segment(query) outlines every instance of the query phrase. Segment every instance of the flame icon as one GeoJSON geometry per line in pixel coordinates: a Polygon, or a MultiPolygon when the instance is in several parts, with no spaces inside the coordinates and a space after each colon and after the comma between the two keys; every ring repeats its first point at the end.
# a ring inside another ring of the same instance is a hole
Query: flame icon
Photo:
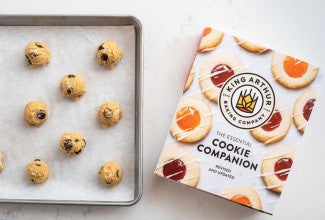
{"type": "Polygon", "coordinates": [[[258,96],[255,100],[255,96],[256,94],[254,92],[253,96],[251,95],[252,91],[252,88],[249,92],[248,94],[246,89],[244,92],[244,94],[241,90],[236,106],[236,108],[243,112],[247,113],[251,113],[253,112],[257,102],[258,98],[258,96]]]}

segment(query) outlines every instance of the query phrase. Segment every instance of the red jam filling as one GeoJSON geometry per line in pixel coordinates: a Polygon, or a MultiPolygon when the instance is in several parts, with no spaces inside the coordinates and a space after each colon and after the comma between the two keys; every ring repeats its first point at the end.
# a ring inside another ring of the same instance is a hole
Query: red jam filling
{"type": "Polygon", "coordinates": [[[306,121],[308,121],[311,113],[313,109],[315,101],[317,100],[313,99],[310,99],[305,105],[303,109],[303,117],[304,117],[306,121]]]}
{"type": "Polygon", "coordinates": [[[247,206],[252,207],[252,205],[250,201],[246,196],[241,195],[237,195],[233,197],[232,196],[231,201],[247,206]]]}
{"type": "Polygon", "coordinates": [[[275,163],[274,168],[274,172],[278,172],[278,173],[275,174],[280,180],[285,181],[287,179],[289,172],[289,170],[285,170],[285,169],[290,169],[292,165],[293,162],[292,159],[288,158],[281,158],[275,163]],[[284,170],[285,171],[279,172],[282,170],[284,170]]]}
{"type": "Polygon", "coordinates": [[[282,120],[282,117],[279,111],[275,110],[272,116],[266,124],[265,124],[261,127],[264,131],[268,131],[269,132],[279,127],[282,120]]]}
{"type": "Polygon", "coordinates": [[[228,66],[224,64],[219,64],[212,69],[211,74],[213,74],[218,73],[218,74],[211,77],[211,80],[214,85],[219,88],[221,88],[226,81],[231,77],[234,75],[234,71],[228,66]]]}
{"type": "Polygon", "coordinates": [[[176,181],[183,179],[186,173],[186,167],[182,160],[177,159],[175,160],[173,160],[163,166],[163,174],[164,176],[170,178],[168,179],[172,179],[176,181]]]}

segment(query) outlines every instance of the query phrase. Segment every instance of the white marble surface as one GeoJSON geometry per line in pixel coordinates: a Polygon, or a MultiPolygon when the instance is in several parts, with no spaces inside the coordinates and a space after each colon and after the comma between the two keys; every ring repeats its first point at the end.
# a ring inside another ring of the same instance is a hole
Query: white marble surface
{"type": "MultiPolygon", "coordinates": [[[[276,213],[273,217],[239,206],[204,193],[163,180],[153,175],[153,171],[155,166],[181,90],[185,74],[189,67],[195,49],[193,45],[196,39],[196,34],[205,26],[209,25],[214,26],[228,33],[242,36],[280,51],[292,54],[325,68],[325,44],[323,40],[325,32],[323,22],[325,18],[325,4],[323,0],[305,1],[296,0],[292,1],[277,0],[271,1],[236,1],[232,0],[224,1],[213,0],[197,1],[182,0],[178,1],[151,1],[69,0],[59,0],[53,1],[47,0],[31,0],[27,1],[15,0],[2,0],[0,4],[0,14],[72,14],[76,15],[89,14],[105,15],[112,14],[132,14],[140,19],[144,27],[144,48],[145,54],[144,73],[145,77],[144,94],[144,193],[140,202],[131,207],[99,207],[83,206],[0,204],[0,219],[230,219],[325,219],[325,176],[323,170],[325,149],[322,138],[324,118],[321,113],[325,111],[325,96],[321,97],[311,120],[314,124],[305,135],[302,148],[298,154],[295,165],[276,213]]],[[[324,82],[321,91],[324,93],[324,82]]]]}

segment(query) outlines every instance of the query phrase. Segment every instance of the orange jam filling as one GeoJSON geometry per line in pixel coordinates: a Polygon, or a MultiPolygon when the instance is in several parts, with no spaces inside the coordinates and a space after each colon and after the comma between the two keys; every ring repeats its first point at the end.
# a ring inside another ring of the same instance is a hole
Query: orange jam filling
{"type": "Polygon", "coordinates": [[[177,112],[176,117],[177,123],[180,128],[185,131],[189,131],[193,130],[200,124],[201,118],[199,113],[195,108],[186,106],[188,107],[184,107],[177,112]]]}
{"type": "Polygon", "coordinates": [[[203,31],[202,36],[203,37],[207,36],[210,32],[211,34],[212,29],[210,27],[206,27],[203,31]]]}
{"type": "Polygon", "coordinates": [[[286,56],[283,63],[283,67],[285,71],[288,75],[289,76],[293,78],[298,78],[303,77],[306,72],[308,67],[308,63],[302,61],[298,59],[292,58],[294,57],[286,56]]]}
{"type": "Polygon", "coordinates": [[[252,207],[252,205],[250,201],[246,196],[241,195],[237,195],[233,197],[232,196],[231,201],[247,206],[252,207]]]}

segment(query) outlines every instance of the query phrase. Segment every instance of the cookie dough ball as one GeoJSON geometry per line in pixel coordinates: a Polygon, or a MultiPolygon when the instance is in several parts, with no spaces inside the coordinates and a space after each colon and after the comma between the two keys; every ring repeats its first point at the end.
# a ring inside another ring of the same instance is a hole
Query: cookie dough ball
{"type": "Polygon", "coordinates": [[[27,60],[28,65],[35,66],[41,66],[45,65],[49,63],[51,59],[51,55],[49,49],[47,45],[41,42],[32,42],[28,44],[25,49],[25,56],[27,60]]]}
{"type": "Polygon", "coordinates": [[[39,159],[35,159],[35,160],[29,163],[26,168],[26,175],[29,180],[34,183],[39,184],[44,183],[48,178],[50,174],[50,171],[48,165],[44,162],[39,159]]]}
{"type": "Polygon", "coordinates": [[[3,170],[3,160],[2,162],[3,158],[3,154],[4,153],[0,152],[0,172],[4,171],[3,170]]]}
{"type": "Polygon", "coordinates": [[[102,166],[98,173],[100,181],[104,183],[106,186],[110,187],[114,187],[119,184],[122,178],[122,170],[120,166],[117,163],[113,162],[109,162],[102,166]]]}
{"type": "Polygon", "coordinates": [[[117,124],[122,116],[122,112],[120,106],[117,102],[108,102],[101,105],[98,111],[98,119],[100,122],[103,128],[109,127],[113,125],[117,124]]]}
{"type": "Polygon", "coordinates": [[[62,94],[65,98],[66,97],[73,99],[75,101],[79,100],[85,93],[86,91],[86,85],[84,80],[82,76],[78,74],[67,74],[69,75],[65,75],[61,81],[61,86],[62,94]]]}
{"type": "Polygon", "coordinates": [[[62,151],[68,155],[75,155],[80,154],[85,147],[86,146],[86,142],[82,134],[75,132],[67,132],[61,137],[60,142],[60,147],[62,151]]]}
{"type": "Polygon", "coordinates": [[[24,115],[25,120],[29,126],[35,126],[40,127],[47,119],[48,115],[48,111],[46,106],[43,102],[39,101],[31,101],[25,106],[24,115]]]}
{"type": "Polygon", "coordinates": [[[112,40],[110,40],[105,42],[104,42],[98,47],[97,52],[97,59],[100,64],[108,66],[110,68],[114,68],[118,63],[121,59],[123,55],[123,53],[116,42],[112,40]]]}

